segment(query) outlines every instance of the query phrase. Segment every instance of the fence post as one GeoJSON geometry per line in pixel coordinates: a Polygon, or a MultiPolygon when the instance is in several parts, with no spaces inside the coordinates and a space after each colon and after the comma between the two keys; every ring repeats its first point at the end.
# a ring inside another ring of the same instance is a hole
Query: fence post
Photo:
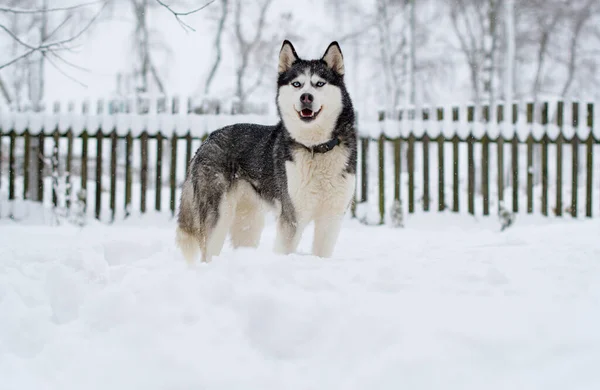
{"type": "Polygon", "coordinates": [[[592,199],[593,191],[593,151],[594,143],[593,126],[594,108],[592,103],[587,103],[587,125],[589,132],[588,138],[586,142],[587,146],[587,169],[586,192],[586,217],[591,218],[593,209],[592,205],[593,201],[592,199]]]}
{"type": "Polygon", "coordinates": [[[563,162],[562,160],[563,158],[562,153],[564,137],[563,136],[564,101],[559,101],[557,104],[557,125],[559,129],[559,133],[556,142],[556,200],[555,215],[562,216],[562,186],[563,170],[562,166],[563,162]]]}
{"type": "Polygon", "coordinates": [[[82,191],[85,195],[83,208],[84,214],[87,210],[87,186],[88,164],[88,133],[86,128],[81,135],[82,143],[81,166],[81,185],[82,191]]]}
{"type": "Polygon", "coordinates": [[[44,195],[44,174],[45,156],[44,158],[45,150],[45,136],[43,128],[39,133],[38,140],[38,144],[37,169],[37,201],[43,203],[44,195]]]}
{"type": "Polygon", "coordinates": [[[573,133],[571,141],[572,149],[572,177],[571,204],[570,209],[572,217],[576,218],[578,214],[578,182],[579,160],[579,137],[577,132],[577,128],[579,124],[579,104],[576,102],[572,102],[572,123],[573,133]]]}
{"type": "Polygon", "coordinates": [[[367,202],[368,198],[368,160],[369,138],[364,136],[361,140],[361,202],[367,202]]]}
{"type": "Polygon", "coordinates": [[[116,213],[116,193],[117,171],[117,132],[115,127],[111,134],[111,148],[110,183],[110,198],[111,218],[111,222],[114,222],[116,213]]]}
{"type": "Polygon", "coordinates": [[[379,204],[380,220],[380,224],[384,224],[385,220],[385,134],[381,133],[379,137],[378,144],[378,148],[379,176],[379,204]]]}
{"type": "Polygon", "coordinates": [[[59,166],[59,135],[60,137],[58,125],[53,134],[54,146],[52,151],[50,164],[52,171],[51,170],[52,180],[52,203],[54,208],[58,208],[58,204],[59,166]]]}
{"type": "Polygon", "coordinates": [[[71,180],[72,172],[73,143],[73,132],[70,127],[67,132],[67,146],[66,169],[66,189],[65,193],[67,210],[70,210],[71,206],[72,186],[71,180]]]}
{"type": "Polygon", "coordinates": [[[96,164],[96,182],[95,205],[95,218],[100,220],[102,203],[101,202],[102,198],[102,156],[103,152],[102,148],[103,144],[103,135],[102,130],[103,129],[99,128],[96,134],[97,145],[96,164]]]}
{"type": "Polygon", "coordinates": [[[394,199],[400,202],[401,198],[401,145],[402,139],[399,137],[393,140],[394,156],[394,199]]]}
{"type": "Polygon", "coordinates": [[[125,166],[125,217],[129,217],[131,212],[132,194],[132,174],[131,161],[133,150],[133,138],[130,130],[126,135],[126,139],[125,166]]]}
{"type": "MultiPolygon", "coordinates": [[[[471,128],[468,135],[467,139],[468,167],[468,212],[473,215],[475,214],[475,204],[474,200],[475,196],[475,178],[474,155],[474,136],[471,128]]],[[[475,110],[473,106],[469,106],[467,114],[467,120],[473,127],[474,119],[474,114],[475,110]]]]}
{"type": "Polygon", "coordinates": [[[484,134],[483,138],[481,139],[482,155],[482,174],[481,178],[482,182],[483,212],[483,215],[489,215],[489,143],[489,139],[488,134],[484,134]]]}
{"type": "Polygon", "coordinates": [[[15,189],[16,167],[15,149],[16,141],[16,133],[14,129],[9,133],[10,140],[9,149],[9,200],[12,201],[15,199],[15,189]]]}
{"type": "Polygon", "coordinates": [[[186,141],[186,176],[187,174],[189,169],[192,153],[192,138],[189,129],[185,137],[186,141]]]}
{"type": "Polygon", "coordinates": [[[173,217],[175,215],[176,205],[176,187],[177,183],[176,176],[177,172],[176,168],[177,158],[177,144],[178,138],[176,133],[174,130],[171,140],[171,150],[170,173],[170,208],[173,217]]]}
{"type": "Polygon", "coordinates": [[[542,124],[544,127],[544,134],[541,140],[542,178],[542,213],[544,216],[548,216],[548,146],[549,140],[547,132],[547,128],[549,120],[549,115],[548,102],[544,102],[542,106],[542,124]]]}
{"type": "MultiPolygon", "coordinates": [[[[452,138],[453,154],[453,212],[459,212],[459,196],[460,190],[459,183],[460,185],[459,176],[459,144],[460,140],[458,134],[457,129],[455,129],[455,133],[452,138]]],[[[458,125],[459,119],[459,112],[460,112],[458,107],[453,107],[453,114],[452,121],[458,125]]]]}
{"type": "Polygon", "coordinates": [[[144,130],[141,135],[141,168],[140,172],[141,190],[140,208],[142,213],[146,213],[146,197],[148,177],[148,133],[144,130]]]}
{"type": "MultiPolygon", "coordinates": [[[[498,201],[498,209],[504,201],[504,186],[505,188],[504,179],[504,138],[502,132],[498,132],[498,136],[496,141],[497,151],[497,179],[498,201]]],[[[501,104],[497,106],[497,121],[499,128],[504,127],[509,118],[505,118],[504,111],[505,105],[501,104]]],[[[507,103],[506,107],[511,107],[511,105],[507,103]]]]}
{"type": "Polygon", "coordinates": [[[430,198],[429,173],[429,144],[430,142],[429,135],[425,132],[422,138],[423,164],[423,211],[429,211],[430,198]]]}
{"type": "Polygon", "coordinates": [[[414,213],[415,209],[415,205],[414,202],[415,198],[414,193],[415,193],[414,182],[414,168],[415,159],[414,152],[415,136],[412,130],[409,135],[408,142],[407,156],[408,180],[408,207],[409,213],[414,213]]]}
{"type": "MultiPolygon", "coordinates": [[[[519,147],[518,133],[515,128],[512,140],[512,148],[511,152],[512,166],[512,180],[513,184],[512,193],[512,207],[514,213],[518,212],[519,208],[519,163],[518,159],[519,147]]],[[[513,104],[512,109],[512,122],[515,127],[518,120],[518,104],[513,104]]]]}
{"type": "Polygon", "coordinates": [[[162,152],[163,136],[159,131],[156,137],[157,147],[156,151],[157,155],[156,171],[155,194],[155,211],[161,211],[162,191],[162,152]]]}
{"type": "MultiPolygon", "coordinates": [[[[440,131],[437,138],[438,150],[438,211],[444,211],[445,207],[445,183],[444,160],[444,152],[445,138],[443,134],[443,129],[444,128],[440,127],[440,131]]],[[[438,126],[443,126],[444,116],[444,112],[443,108],[438,108],[437,112],[437,116],[438,126]]]]}
{"type": "Polygon", "coordinates": [[[532,133],[532,129],[534,118],[534,110],[535,108],[533,103],[527,103],[527,122],[530,126],[530,133],[527,139],[527,209],[529,214],[533,213],[533,186],[534,174],[533,157],[534,139],[532,133]]]}
{"type": "MultiPolygon", "coordinates": [[[[23,199],[26,200],[30,199],[29,189],[30,179],[29,181],[30,173],[30,157],[31,147],[30,134],[29,129],[25,129],[23,136],[24,138],[24,147],[23,170],[23,199]]],[[[0,162],[1,160],[1,152],[0,154],[0,162]]],[[[0,136],[1,138],[1,131],[0,136]]]]}

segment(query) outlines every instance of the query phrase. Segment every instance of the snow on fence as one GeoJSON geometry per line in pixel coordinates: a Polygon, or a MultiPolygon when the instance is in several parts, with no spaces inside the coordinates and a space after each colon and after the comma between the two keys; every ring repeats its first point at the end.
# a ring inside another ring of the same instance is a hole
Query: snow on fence
{"type": "MultiPolygon", "coordinates": [[[[384,223],[399,204],[402,212],[430,211],[436,210],[488,215],[502,203],[514,212],[520,212],[591,217],[600,210],[600,166],[598,129],[594,129],[594,104],[559,103],[555,104],[543,103],[538,108],[532,103],[512,105],[512,121],[503,121],[504,107],[498,106],[497,121],[490,120],[490,108],[483,105],[481,120],[477,120],[475,107],[448,107],[398,113],[390,118],[380,113],[378,121],[358,121],[359,137],[357,187],[352,215],[378,223],[384,223]]],[[[0,113],[0,203],[32,200],[69,211],[79,198],[85,211],[99,220],[108,221],[151,210],[177,212],[180,187],[193,153],[210,131],[235,122],[274,123],[278,119],[264,116],[161,114],[119,114],[113,115],[0,113]],[[31,180],[24,180],[33,174],[36,178],[36,198],[32,198],[31,180]],[[40,146],[32,153],[32,142],[40,146]]],[[[0,215],[14,217],[12,209],[5,209],[0,215]]]]}

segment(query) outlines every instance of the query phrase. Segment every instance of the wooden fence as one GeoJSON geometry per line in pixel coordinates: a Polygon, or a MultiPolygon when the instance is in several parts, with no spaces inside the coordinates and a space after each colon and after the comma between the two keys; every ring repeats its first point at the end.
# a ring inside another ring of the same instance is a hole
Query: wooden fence
{"type": "MultiPolygon", "coordinates": [[[[458,123],[463,119],[473,125],[475,116],[475,107],[466,107],[467,118],[460,118],[458,108],[451,108],[451,119],[445,116],[445,109],[423,110],[418,116],[426,130],[418,134],[411,130],[396,137],[383,132],[378,136],[366,136],[363,130],[359,139],[356,205],[369,204],[374,191],[381,224],[390,210],[387,199],[402,201],[409,213],[417,212],[420,201],[423,211],[444,211],[476,213],[476,202],[481,201],[482,215],[492,214],[491,204],[503,201],[508,190],[511,199],[508,208],[515,212],[534,213],[534,165],[539,164],[541,176],[541,214],[561,216],[566,213],[578,218],[579,200],[583,196],[585,216],[592,217],[595,209],[600,208],[600,196],[596,200],[594,178],[600,175],[594,164],[594,150],[600,143],[593,131],[594,105],[573,103],[569,125],[581,127],[580,114],[583,108],[588,136],[583,138],[576,132],[569,136],[563,134],[565,104],[559,101],[556,111],[556,124],[561,130],[555,138],[545,133],[538,139],[531,133],[525,137],[516,133],[511,137],[491,136],[487,131],[480,137],[471,132],[448,137],[444,131],[434,135],[426,129],[428,123],[458,123]],[[565,189],[564,172],[571,169],[570,188],[565,189]],[[565,152],[570,152],[570,166],[565,166],[565,152]],[[549,167],[553,164],[555,177],[549,177],[549,167]],[[519,203],[524,187],[526,204],[519,203]],[[466,211],[460,205],[465,196],[467,201],[466,211]],[[549,147],[555,151],[555,159],[550,158],[549,147]],[[461,187],[461,180],[466,181],[466,192],[461,187]],[[527,168],[524,173],[520,167],[524,162],[527,168]],[[555,194],[551,203],[551,188],[555,194]],[[375,147],[376,159],[371,157],[375,147]],[[585,183],[579,183],[582,175],[585,183]]],[[[114,220],[117,214],[127,216],[136,211],[144,213],[151,209],[176,213],[180,187],[193,152],[206,136],[194,136],[189,132],[121,133],[115,129],[77,132],[71,130],[33,133],[27,130],[0,129],[0,186],[5,182],[8,201],[27,199],[71,209],[75,192],[82,189],[86,191],[85,207],[95,218],[114,220]],[[30,199],[29,176],[32,169],[38,170],[38,198],[30,199]],[[49,160],[55,162],[63,185],[46,189],[53,170],[49,160]],[[30,167],[30,143],[35,139],[40,142],[36,167],[30,167]],[[137,193],[134,200],[134,185],[137,193]]],[[[549,107],[547,102],[541,106],[541,126],[549,125],[549,107]]],[[[526,104],[526,123],[534,124],[534,105],[526,104]]],[[[483,126],[489,125],[489,108],[483,107],[483,126]]],[[[512,123],[517,124],[518,106],[512,106],[512,123]]],[[[381,123],[391,120],[381,113],[381,123]]],[[[498,120],[502,122],[501,106],[498,111],[498,120]]],[[[399,127],[403,121],[391,118],[399,127]]]]}
{"type": "MultiPolygon", "coordinates": [[[[403,136],[390,136],[383,133],[375,137],[360,137],[359,162],[358,204],[369,202],[370,187],[374,184],[368,175],[374,171],[368,167],[374,160],[378,163],[376,186],[379,223],[385,222],[389,204],[386,200],[386,189],[390,187],[388,169],[393,169],[393,199],[407,205],[407,212],[412,213],[418,210],[415,189],[420,180],[422,190],[420,200],[423,211],[461,211],[461,198],[466,196],[468,214],[476,214],[476,200],[481,201],[481,214],[486,215],[498,212],[490,207],[492,200],[497,205],[503,204],[506,209],[516,213],[523,212],[534,213],[535,196],[534,167],[540,167],[540,211],[543,216],[568,214],[578,218],[579,200],[584,194],[585,216],[590,218],[600,206],[600,184],[594,185],[594,179],[600,176],[598,161],[594,162],[594,150],[600,142],[594,135],[594,104],[571,103],[569,122],[565,121],[565,102],[558,101],[555,106],[554,119],[557,130],[555,137],[551,137],[546,130],[551,125],[550,104],[545,102],[537,106],[532,103],[514,104],[509,109],[511,136],[499,134],[493,136],[488,133],[491,118],[489,106],[482,105],[482,124],[485,130],[481,136],[474,136],[475,106],[430,109],[398,113],[400,128],[406,116],[419,120],[424,130],[418,135],[411,129],[403,136]],[[457,131],[450,137],[439,131],[435,134],[428,134],[427,126],[434,121],[448,125],[447,119],[456,126],[466,119],[468,133],[460,135],[457,131]],[[406,172],[407,199],[403,199],[401,172],[406,172]],[[536,140],[532,130],[535,124],[545,130],[536,140]],[[522,182],[525,182],[526,204],[520,204],[522,182]],[[421,152],[421,166],[418,173],[415,168],[417,151],[421,152]],[[570,184],[564,184],[565,169],[570,169],[570,184]],[[460,190],[461,178],[467,179],[467,191],[460,190]],[[519,124],[519,112],[525,113],[525,127],[519,124]],[[466,174],[461,164],[461,155],[466,154],[466,174]],[[567,124],[571,127],[572,135],[566,136],[564,131],[567,124]],[[583,170],[585,189],[581,189],[580,177],[583,170]],[[388,153],[392,154],[392,166],[386,162],[388,153]],[[553,163],[555,176],[550,178],[549,170],[553,163]],[[376,148],[376,159],[369,158],[373,148],[376,148]],[[567,149],[570,154],[570,162],[564,159],[567,149]],[[432,182],[431,177],[435,171],[438,182],[432,182]],[[494,186],[496,199],[492,199],[492,186],[494,186]],[[509,204],[505,204],[507,191],[510,198],[509,204]],[[433,196],[437,197],[437,204],[431,204],[433,196]],[[554,159],[550,158],[550,147],[554,152],[554,159]],[[466,113],[466,118],[460,118],[459,112],[466,113]],[[565,192],[570,192],[570,198],[566,199],[565,192]],[[495,183],[491,183],[491,176],[495,176],[495,183]],[[584,129],[582,138],[578,129],[584,129]],[[451,119],[446,117],[450,110],[451,119]],[[537,150],[539,161],[535,160],[537,150]],[[495,158],[490,158],[493,150],[495,158]],[[521,168],[525,162],[525,171],[521,168]]],[[[496,114],[497,128],[504,126],[505,107],[498,105],[496,114]]],[[[385,114],[380,112],[379,121],[386,121],[385,114]]]]}

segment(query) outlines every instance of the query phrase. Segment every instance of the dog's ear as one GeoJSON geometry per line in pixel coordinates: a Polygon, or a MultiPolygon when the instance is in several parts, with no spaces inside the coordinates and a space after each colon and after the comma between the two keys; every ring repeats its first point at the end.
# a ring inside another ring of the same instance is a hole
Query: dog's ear
{"type": "Polygon", "coordinates": [[[340,75],[344,75],[345,70],[344,66],[343,57],[341,50],[336,40],[329,45],[322,58],[323,61],[333,70],[340,75]]]}
{"type": "Polygon", "coordinates": [[[285,72],[290,69],[293,63],[299,59],[293,46],[288,40],[285,40],[280,51],[279,58],[278,72],[281,73],[285,72]]]}

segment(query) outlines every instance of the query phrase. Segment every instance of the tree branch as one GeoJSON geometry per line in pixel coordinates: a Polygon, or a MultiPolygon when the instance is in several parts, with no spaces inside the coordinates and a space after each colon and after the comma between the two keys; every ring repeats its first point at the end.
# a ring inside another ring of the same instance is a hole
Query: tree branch
{"type": "Polygon", "coordinates": [[[211,0],[207,3],[197,8],[190,11],[183,12],[179,12],[175,11],[167,4],[160,0],[156,0],[157,3],[171,12],[183,29],[187,31],[196,31],[195,29],[181,19],[182,16],[187,16],[193,14],[202,10],[211,4],[216,0],[211,0]]]}
{"type": "Polygon", "coordinates": [[[66,7],[51,8],[45,9],[26,9],[10,7],[0,7],[0,12],[16,14],[35,14],[47,12],[68,11],[74,10],[80,8],[86,7],[92,5],[101,3],[105,0],[97,0],[99,1],[94,1],[66,7]]]}
{"type": "Polygon", "coordinates": [[[11,104],[12,102],[11,96],[2,79],[0,75],[0,91],[2,95],[8,104],[11,104]]]}
{"type": "Polygon", "coordinates": [[[228,0],[221,0],[222,6],[222,11],[217,30],[214,43],[216,51],[216,55],[215,60],[206,81],[204,93],[208,94],[210,90],[210,86],[213,80],[221,61],[222,53],[222,46],[221,42],[225,24],[228,14],[228,0]]]}
{"type": "MultiPolygon", "coordinates": [[[[25,58],[38,51],[44,53],[54,50],[67,50],[68,48],[63,46],[74,41],[81,37],[93,24],[98,18],[108,4],[109,0],[105,0],[102,7],[82,29],[74,35],[65,39],[47,42],[47,40],[36,46],[25,43],[8,29],[0,24],[0,27],[6,32],[21,45],[29,49],[27,51],[11,60],[6,63],[0,65],[0,69],[5,68],[24,58],[25,58]]],[[[68,17],[55,29],[48,35],[48,39],[53,35],[63,26],[70,17],[68,17]]]]}

